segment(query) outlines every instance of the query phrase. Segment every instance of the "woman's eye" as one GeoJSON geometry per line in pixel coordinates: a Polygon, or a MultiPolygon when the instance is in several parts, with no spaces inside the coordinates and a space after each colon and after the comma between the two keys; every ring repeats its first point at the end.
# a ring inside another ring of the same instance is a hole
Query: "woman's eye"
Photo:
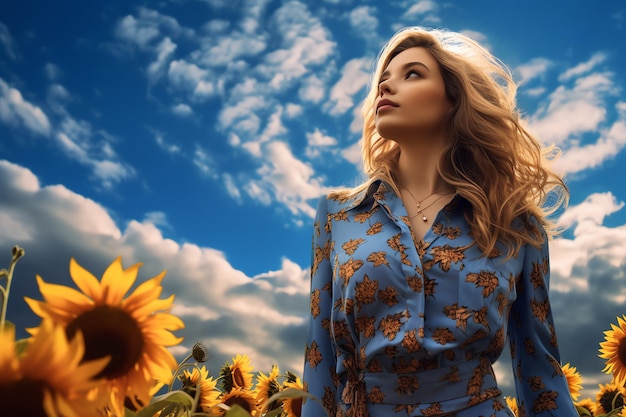
{"type": "Polygon", "coordinates": [[[410,70],[412,71],[408,71],[405,78],[417,78],[422,76],[416,71],[410,70]]]}

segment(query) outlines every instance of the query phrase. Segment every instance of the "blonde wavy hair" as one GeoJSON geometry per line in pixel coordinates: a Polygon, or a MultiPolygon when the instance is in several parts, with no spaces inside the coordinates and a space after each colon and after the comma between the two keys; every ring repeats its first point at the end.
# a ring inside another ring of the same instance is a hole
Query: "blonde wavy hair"
{"type": "Polygon", "coordinates": [[[557,232],[556,224],[548,220],[548,216],[567,204],[569,193],[564,181],[549,166],[559,152],[554,146],[544,147],[525,126],[516,104],[517,87],[508,68],[479,43],[459,33],[414,27],[401,30],[390,39],[380,52],[373,75],[369,92],[363,103],[362,161],[365,174],[370,178],[359,186],[339,192],[345,196],[353,196],[368,188],[373,181],[384,180],[400,195],[396,175],[400,150],[397,143],[379,135],[375,127],[375,106],[381,74],[396,55],[409,48],[422,47],[429,51],[439,64],[447,95],[453,106],[448,119],[449,141],[438,163],[438,170],[443,179],[457,189],[457,193],[470,203],[465,215],[475,243],[486,257],[492,254],[498,241],[506,246],[509,256],[515,256],[523,243],[540,246],[545,238],[533,222],[532,216],[543,226],[549,237],[557,232]],[[512,226],[521,219],[522,227],[512,226]]]}

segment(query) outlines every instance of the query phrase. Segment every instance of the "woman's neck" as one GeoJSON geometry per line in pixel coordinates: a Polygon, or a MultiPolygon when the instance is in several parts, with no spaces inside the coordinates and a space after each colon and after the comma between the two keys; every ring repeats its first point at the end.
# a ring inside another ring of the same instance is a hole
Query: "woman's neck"
{"type": "Polygon", "coordinates": [[[402,146],[398,164],[398,177],[400,188],[404,188],[410,191],[416,198],[421,199],[426,197],[435,193],[439,194],[454,191],[452,187],[445,182],[438,171],[438,167],[441,149],[433,144],[426,146],[402,146]]]}

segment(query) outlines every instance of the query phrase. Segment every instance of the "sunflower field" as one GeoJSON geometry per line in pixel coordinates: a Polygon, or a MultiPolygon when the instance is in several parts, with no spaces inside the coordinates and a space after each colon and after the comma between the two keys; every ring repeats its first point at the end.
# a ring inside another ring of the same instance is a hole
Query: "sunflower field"
{"type": "MultiPolygon", "coordinates": [[[[0,269],[0,403],[3,415],[19,415],[37,417],[300,417],[302,404],[306,399],[319,400],[307,394],[300,377],[291,372],[281,373],[276,365],[268,373],[256,372],[247,356],[238,354],[222,366],[218,376],[211,376],[203,364],[208,358],[207,349],[200,343],[195,344],[188,356],[178,363],[168,349],[181,343],[182,339],[172,333],[185,327],[181,319],[169,313],[175,296],[161,299],[163,272],[139,285],[129,293],[136,280],[141,263],[125,269],[119,256],[108,267],[100,280],[72,259],[68,270],[77,289],[45,282],[40,276],[36,277],[43,300],[26,298],[26,302],[41,321],[39,327],[26,329],[30,337],[16,341],[15,326],[6,319],[8,299],[15,266],[25,251],[16,245],[8,269],[0,269]]],[[[604,334],[606,339],[600,343],[599,356],[606,360],[605,373],[611,375],[610,383],[599,384],[596,398],[581,398],[582,378],[576,368],[567,363],[560,368],[568,381],[570,394],[580,416],[601,417],[626,417],[626,316],[621,316],[604,334]]],[[[506,397],[507,403],[516,416],[521,417],[515,399],[506,397]]]]}
{"type": "Polygon", "coordinates": [[[238,354],[222,366],[218,376],[210,376],[204,364],[208,358],[207,349],[198,342],[179,364],[167,348],[181,344],[182,339],[172,333],[185,327],[181,319],[169,313],[175,296],[160,299],[164,272],[140,284],[129,294],[129,290],[135,283],[141,263],[125,269],[119,257],[108,266],[100,280],[72,259],[69,268],[71,278],[78,289],[47,283],[37,274],[37,281],[43,300],[26,298],[26,302],[41,321],[38,327],[26,329],[30,337],[16,341],[15,326],[6,318],[9,293],[16,263],[26,252],[16,245],[8,269],[0,269],[0,405],[3,415],[37,417],[182,417],[202,416],[213,417],[300,417],[303,399],[310,397],[305,391],[301,379],[292,372],[281,373],[276,365],[267,373],[255,372],[248,356],[238,354]]]}

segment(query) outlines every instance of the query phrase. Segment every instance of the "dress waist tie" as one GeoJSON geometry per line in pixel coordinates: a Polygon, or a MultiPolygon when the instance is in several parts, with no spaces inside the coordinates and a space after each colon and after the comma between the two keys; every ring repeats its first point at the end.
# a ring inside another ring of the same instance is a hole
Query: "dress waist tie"
{"type": "Polygon", "coordinates": [[[431,417],[442,416],[459,411],[487,400],[502,395],[497,386],[495,376],[490,362],[486,357],[443,367],[411,373],[402,373],[366,372],[348,368],[348,379],[342,395],[343,402],[351,406],[346,410],[349,417],[368,417],[367,404],[393,404],[401,408],[406,407],[411,416],[427,416],[431,417]]]}

